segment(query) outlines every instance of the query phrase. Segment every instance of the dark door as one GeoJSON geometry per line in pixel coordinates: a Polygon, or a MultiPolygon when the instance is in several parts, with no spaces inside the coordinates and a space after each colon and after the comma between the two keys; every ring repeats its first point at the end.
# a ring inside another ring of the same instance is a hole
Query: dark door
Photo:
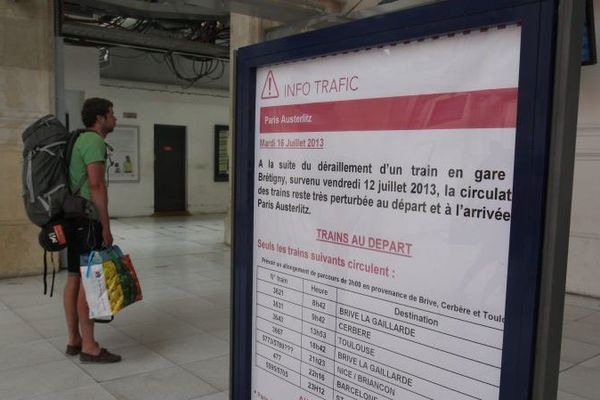
{"type": "Polygon", "coordinates": [[[155,161],[154,182],[155,212],[186,212],[186,130],[185,126],[163,125],[154,125],[154,147],[155,161]]]}

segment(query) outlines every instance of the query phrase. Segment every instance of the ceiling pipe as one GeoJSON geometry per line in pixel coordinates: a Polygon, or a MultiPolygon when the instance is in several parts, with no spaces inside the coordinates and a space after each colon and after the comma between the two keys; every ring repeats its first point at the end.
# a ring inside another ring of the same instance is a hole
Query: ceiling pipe
{"type": "Polygon", "coordinates": [[[161,37],[118,29],[113,29],[68,22],[64,22],[62,26],[62,35],[72,40],[82,40],[98,44],[113,45],[122,45],[135,48],[179,53],[199,56],[203,56],[215,59],[225,60],[229,60],[229,48],[208,43],[171,38],[161,37]]]}
{"type": "Polygon", "coordinates": [[[105,14],[120,15],[135,18],[150,18],[179,20],[183,19],[194,20],[220,20],[228,18],[231,12],[243,14],[286,23],[339,11],[343,2],[339,0],[329,0],[325,1],[313,0],[166,0],[159,2],[148,2],[136,0],[68,0],[69,4],[77,4],[88,7],[91,11],[100,9],[105,14]]]}

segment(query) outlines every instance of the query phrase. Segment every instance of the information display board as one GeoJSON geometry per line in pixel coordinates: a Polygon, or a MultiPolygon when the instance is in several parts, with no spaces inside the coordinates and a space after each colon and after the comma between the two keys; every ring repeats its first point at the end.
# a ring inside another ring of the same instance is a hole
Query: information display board
{"type": "Polygon", "coordinates": [[[307,392],[323,399],[443,399],[497,399],[500,377],[511,209],[521,28],[514,25],[362,50],[350,53],[257,69],[255,176],[256,198],[254,221],[254,310],[253,389],[269,398],[295,398],[307,392]],[[502,54],[500,59],[487,55],[502,54]]]}
{"type": "Polygon", "coordinates": [[[557,1],[551,0],[456,0],[242,49],[237,56],[235,151],[235,200],[233,266],[232,398],[236,400],[345,400],[478,399],[525,400],[531,398],[539,295],[549,155],[557,1]]]}

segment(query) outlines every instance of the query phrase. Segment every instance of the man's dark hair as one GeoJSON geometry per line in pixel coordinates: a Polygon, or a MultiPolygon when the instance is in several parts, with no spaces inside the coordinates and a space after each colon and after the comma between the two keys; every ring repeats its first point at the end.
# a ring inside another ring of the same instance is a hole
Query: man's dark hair
{"type": "Polygon", "coordinates": [[[90,127],[94,125],[96,121],[97,116],[104,116],[108,114],[112,106],[113,108],[113,103],[107,99],[99,98],[90,98],[85,101],[81,113],[82,121],[85,127],[90,127]]]}

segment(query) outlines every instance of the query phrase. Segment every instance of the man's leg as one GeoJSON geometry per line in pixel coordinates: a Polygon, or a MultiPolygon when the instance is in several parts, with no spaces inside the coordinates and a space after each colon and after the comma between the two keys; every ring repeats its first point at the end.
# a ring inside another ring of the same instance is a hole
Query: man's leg
{"type": "MultiPolygon", "coordinates": [[[[74,242],[67,249],[68,274],[64,290],[63,298],[68,339],[67,344],[67,353],[69,353],[69,346],[80,347],[82,341],[79,329],[79,322],[77,306],[78,299],[81,282],[79,271],[79,250],[74,242]]],[[[72,354],[76,354],[75,349],[72,354]]]]}
{"type": "Polygon", "coordinates": [[[110,353],[108,350],[101,348],[94,338],[94,321],[89,318],[89,308],[85,296],[84,288],[82,284],[79,292],[78,307],[79,317],[82,340],[82,350],[80,356],[80,361],[83,363],[113,363],[121,361],[121,356],[116,354],[110,353]]]}
{"type": "Polygon", "coordinates": [[[79,275],[69,271],[65,286],[63,298],[67,328],[68,342],[66,343],[70,346],[81,346],[82,339],[79,330],[79,326],[78,309],[77,305],[81,282],[79,275]]]}
{"type": "MultiPolygon", "coordinates": [[[[83,363],[111,363],[121,361],[121,356],[109,352],[105,349],[100,348],[99,344],[96,342],[94,334],[94,320],[89,318],[89,307],[86,299],[84,285],[81,281],[81,277],[79,277],[78,291],[76,293],[76,310],[79,323],[79,329],[81,341],[81,346],[80,361],[83,363]]],[[[76,233],[83,232],[86,236],[85,238],[79,238],[79,241],[85,245],[80,251],[72,251],[76,255],[69,263],[70,266],[77,266],[76,270],[79,275],[79,265],[81,255],[86,253],[89,247],[88,236],[90,232],[87,229],[83,231],[75,230],[76,233]]],[[[102,238],[96,238],[97,243],[101,243],[102,238]]],[[[98,233],[101,236],[101,229],[98,233]]]]}
{"type": "Polygon", "coordinates": [[[89,309],[85,295],[83,285],[81,285],[78,298],[77,305],[82,341],[82,352],[87,354],[96,355],[100,354],[100,348],[94,337],[94,321],[89,318],[89,309]]]}

